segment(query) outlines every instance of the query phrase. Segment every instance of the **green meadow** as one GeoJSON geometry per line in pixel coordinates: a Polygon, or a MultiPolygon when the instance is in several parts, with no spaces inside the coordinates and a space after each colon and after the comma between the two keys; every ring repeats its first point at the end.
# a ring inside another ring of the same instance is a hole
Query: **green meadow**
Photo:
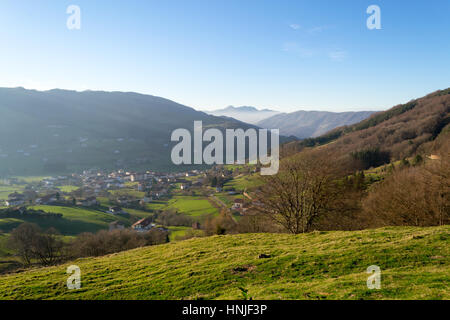
{"type": "Polygon", "coordinates": [[[119,220],[129,225],[129,220],[122,217],[119,217],[100,211],[92,209],[76,207],[50,206],[41,205],[43,206],[31,206],[30,209],[41,210],[51,213],[57,213],[62,214],[62,218],[45,218],[27,217],[21,216],[17,218],[0,218],[0,230],[7,232],[17,227],[22,223],[27,222],[36,223],[43,229],[54,227],[64,235],[76,235],[83,232],[95,232],[104,229],[108,229],[110,223],[119,220]]]}
{"type": "Polygon", "coordinates": [[[199,217],[206,214],[210,214],[214,215],[219,213],[217,208],[214,207],[206,198],[197,196],[176,196],[168,201],[168,208],[176,210],[181,213],[185,214],[192,217],[199,217]]]}
{"type": "Polygon", "coordinates": [[[20,273],[0,276],[0,299],[224,299],[242,299],[242,288],[254,299],[449,299],[450,267],[450,226],[428,228],[396,227],[350,232],[315,232],[300,235],[278,234],[244,234],[199,238],[132,250],[103,257],[81,259],[59,266],[31,270],[20,273]],[[66,286],[67,277],[66,268],[74,264],[79,266],[82,274],[80,290],[68,290],[66,286]],[[381,272],[381,289],[367,289],[367,268],[372,265],[380,266],[381,272]]]}
{"type": "Polygon", "coordinates": [[[254,189],[262,184],[261,180],[259,178],[259,174],[252,174],[248,175],[244,175],[238,176],[233,179],[225,184],[223,188],[228,188],[232,187],[233,188],[237,191],[242,191],[254,189]]]}

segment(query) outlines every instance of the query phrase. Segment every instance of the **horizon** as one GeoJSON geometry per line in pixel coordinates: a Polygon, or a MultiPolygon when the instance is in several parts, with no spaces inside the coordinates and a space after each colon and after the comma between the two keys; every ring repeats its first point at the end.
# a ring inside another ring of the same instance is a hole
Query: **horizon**
{"type": "MultiPolygon", "coordinates": [[[[4,87],[0,86],[0,89],[22,89],[30,91],[43,92],[48,92],[57,90],[80,93],[87,92],[121,93],[130,93],[148,96],[151,96],[164,99],[169,100],[173,102],[193,109],[197,111],[206,113],[225,110],[229,108],[233,108],[237,109],[242,108],[255,108],[258,112],[265,111],[273,111],[286,114],[298,112],[302,111],[311,112],[324,112],[337,113],[360,112],[379,112],[388,110],[398,105],[407,103],[408,102],[422,97],[423,96],[413,97],[405,101],[399,102],[385,108],[381,108],[369,110],[370,109],[353,110],[333,111],[327,110],[320,108],[315,109],[306,107],[292,110],[287,112],[278,110],[275,108],[267,107],[262,107],[246,105],[228,105],[222,108],[210,109],[204,109],[198,108],[188,105],[182,103],[167,97],[160,96],[149,93],[145,93],[134,91],[103,90],[89,89],[79,90],[73,89],[59,88],[43,89],[27,88],[23,86],[4,87]]],[[[427,93],[426,95],[430,94],[437,91],[448,89],[449,88],[441,88],[427,93]]]]}
{"type": "Polygon", "coordinates": [[[444,41],[450,22],[446,17],[450,2],[441,0],[434,7],[423,3],[376,1],[381,11],[381,29],[369,31],[365,21],[371,16],[365,11],[373,2],[364,0],[355,3],[301,2],[286,1],[271,3],[229,1],[225,3],[196,0],[190,1],[147,2],[131,1],[127,3],[79,0],[76,4],[80,9],[80,30],[69,30],[66,24],[69,2],[57,3],[48,0],[30,3],[7,1],[0,3],[0,38],[8,45],[0,53],[0,87],[19,87],[42,90],[59,87],[77,91],[90,90],[137,92],[163,97],[198,110],[212,111],[230,106],[254,106],[260,109],[272,109],[287,113],[299,110],[315,110],[337,112],[368,110],[379,111],[448,86],[450,70],[450,44],[444,41]]]}

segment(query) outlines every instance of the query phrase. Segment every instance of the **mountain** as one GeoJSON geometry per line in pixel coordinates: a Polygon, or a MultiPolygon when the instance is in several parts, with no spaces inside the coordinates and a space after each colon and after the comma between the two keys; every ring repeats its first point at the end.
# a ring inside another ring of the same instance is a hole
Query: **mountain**
{"type": "Polygon", "coordinates": [[[407,227],[396,227],[348,232],[339,231],[327,232],[315,232],[300,235],[280,234],[244,234],[196,238],[167,244],[141,248],[96,258],[84,258],[63,265],[27,270],[13,274],[0,276],[0,300],[46,299],[81,300],[89,299],[108,300],[126,299],[149,300],[171,299],[178,300],[242,299],[244,289],[253,300],[291,299],[450,299],[450,292],[445,284],[448,279],[449,267],[445,260],[449,253],[449,226],[427,228],[407,227]],[[368,290],[366,284],[368,275],[365,270],[372,264],[382,267],[382,290],[368,290]],[[66,281],[69,276],[66,271],[69,265],[76,265],[82,270],[81,290],[67,290],[66,281]]]}
{"type": "Polygon", "coordinates": [[[208,114],[216,116],[223,116],[232,118],[237,119],[246,123],[255,124],[264,119],[268,118],[277,114],[279,114],[279,112],[267,109],[259,110],[255,107],[245,106],[239,107],[229,106],[228,108],[212,111],[207,111],[208,114]]]}
{"type": "Polygon", "coordinates": [[[386,111],[374,113],[368,118],[358,123],[352,125],[339,127],[319,137],[306,139],[302,141],[296,141],[283,145],[284,154],[291,154],[296,153],[304,149],[323,145],[322,152],[332,155],[335,161],[342,160],[346,162],[365,155],[366,159],[361,159],[366,162],[364,166],[368,167],[380,165],[419,154],[426,155],[439,149],[447,141],[450,130],[450,88],[443,90],[439,90],[424,97],[412,100],[404,104],[397,105],[386,111]]]}
{"type": "Polygon", "coordinates": [[[355,112],[345,112],[339,113],[316,111],[299,111],[291,113],[283,113],[275,115],[257,122],[256,125],[257,125],[263,128],[280,128],[280,135],[290,136],[294,136],[301,139],[319,136],[337,127],[356,123],[369,117],[373,112],[369,111],[355,112]]]}
{"type": "Polygon", "coordinates": [[[192,131],[194,120],[202,120],[204,127],[231,128],[248,129],[249,125],[234,119],[213,116],[163,98],[129,92],[111,92],[89,91],[80,92],[63,90],[38,91],[19,88],[0,88],[0,175],[29,175],[62,172],[66,173],[95,167],[104,169],[117,168],[165,170],[174,168],[170,159],[171,144],[170,139],[172,131],[178,128],[185,128],[192,131]]]}

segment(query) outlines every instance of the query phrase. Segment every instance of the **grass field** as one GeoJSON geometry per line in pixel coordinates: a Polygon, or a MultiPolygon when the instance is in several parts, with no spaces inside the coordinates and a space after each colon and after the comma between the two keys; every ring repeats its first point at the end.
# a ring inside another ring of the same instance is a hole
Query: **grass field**
{"type": "Polygon", "coordinates": [[[261,185],[261,181],[259,178],[259,174],[253,174],[249,175],[244,175],[235,177],[234,179],[228,182],[224,185],[224,188],[228,188],[231,187],[235,188],[236,191],[241,191],[241,192],[247,189],[250,190],[255,188],[261,185]]]}
{"type": "Polygon", "coordinates": [[[173,241],[177,239],[177,237],[181,237],[185,235],[188,230],[192,230],[192,228],[183,226],[172,226],[167,228],[171,231],[170,236],[170,240],[173,241]]]}
{"type": "Polygon", "coordinates": [[[404,227],[348,232],[315,232],[298,236],[283,234],[247,234],[194,239],[134,250],[99,258],[82,259],[60,266],[32,270],[18,274],[0,276],[0,299],[238,299],[242,297],[240,287],[245,288],[252,299],[450,299],[448,284],[450,280],[450,226],[430,228],[418,228],[404,227]],[[79,265],[82,275],[80,290],[67,290],[66,285],[66,267],[73,264],[79,265]],[[371,264],[381,267],[381,290],[368,290],[366,283],[368,276],[366,270],[371,264]],[[267,254],[269,258],[259,259],[260,254],[267,254]]]}
{"type": "Polygon", "coordinates": [[[141,192],[136,190],[132,188],[123,188],[125,189],[115,190],[111,190],[110,193],[114,196],[118,197],[123,196],[129,196],[137,198],[135,199],[140,199],[144,197],[145,196],[145,192],[141,192]]]}
{"type": "Polygon", "coordinates": [[[190,196],[176,196],[168,201],[168,208],[176,210],[180,213],[193,217],[199,217],[203,215],[210,214],[214,215],[219,213],[217,208],[216,208],[206,199],[202,197],[190,196]]]}
{"type": "Polygon", "coordinates": [[[75,186],[66,185],[64,186],[58,186],[57,188],[63,192],[65,193],[69,193],[75,191],[79,189],[79,187],[75,186]]]}
{"type": "Polygon", "coordinates": [[[7,242],[9,235],[7,234],[0,234],[0,257],[3,257],[8,256],[12,254],[12,251],[7,248],[7,242]]]}

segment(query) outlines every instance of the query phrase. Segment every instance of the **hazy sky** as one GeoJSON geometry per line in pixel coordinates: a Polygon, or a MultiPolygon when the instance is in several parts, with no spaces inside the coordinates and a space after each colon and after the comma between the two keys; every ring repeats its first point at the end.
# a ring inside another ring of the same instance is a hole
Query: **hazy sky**
{"type": "Polygon", "coordinates": [[[450,0],[413,1],[393,0],[314,1],[222,0],[179,0],[104,1],[96,0],[46,1],[0,0],[0,87],[22,86],[27,88],[44,89],[59,88],[80,90],[91,89],[133,91],[165,97],[198,109],[217,109],[232,105],[247,105],[284,111],[307,110],[324,110],[335,111],[384,109],[450,86],[450,0]],[[375,3],[381,7],[381,30],[370,30],[366,27],[367,7],[375,3]],[[81,30],[68,30],[66,9],[71,3],[81,7],[81,30]]]}

